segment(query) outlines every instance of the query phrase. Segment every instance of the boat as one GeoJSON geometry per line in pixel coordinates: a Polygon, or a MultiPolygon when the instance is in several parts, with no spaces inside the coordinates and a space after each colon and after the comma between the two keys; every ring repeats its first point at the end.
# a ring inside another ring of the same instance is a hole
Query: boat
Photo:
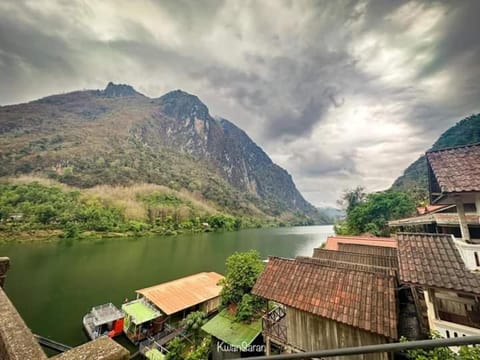
{"type": "Polygon", "coordinates": [[[108,303],[91,308],[93,309],[83,317],[83,324],[86,331],[91,340],[94,340],[101,336],[107,336],[112,338],[122,333],[123,329],[124,314],[112,303],[108,303]]]}

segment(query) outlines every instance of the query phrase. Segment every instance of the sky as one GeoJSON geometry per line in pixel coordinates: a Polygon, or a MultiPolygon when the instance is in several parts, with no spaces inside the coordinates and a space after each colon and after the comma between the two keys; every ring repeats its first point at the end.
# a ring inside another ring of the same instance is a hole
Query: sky
{"type": "Polygon", "coordinates": [[[71,0],[1,0],[0,8],[0,105],[19,103],[53,94],[82,89],[103,89],[109,81],[131,84],[138,91],[150,97],[158,97],[173,89],[180,89],[196,95],[208,106],[211,114],[227,118],[241,128],[281,166],[287,170],[306,199],[317,206],[334,206],[344,190],[360,185],[371,191],[387,189],[407,166],[427,150],[441,133],[463,118],[480,111],[480,20],[480,1],[403,1],[399,0],[329,1],[276,0],[238,1],[71,0]]]}

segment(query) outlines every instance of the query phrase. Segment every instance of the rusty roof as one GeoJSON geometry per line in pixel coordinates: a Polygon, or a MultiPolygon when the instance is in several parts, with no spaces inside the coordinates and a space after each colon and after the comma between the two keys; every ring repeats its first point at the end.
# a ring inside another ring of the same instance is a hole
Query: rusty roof
{"type": "Polygon", "coordinates": [[[399,276],[401,282],[414,285],[459,291],[473,294],[480,295],[480,275],[476,273],[469,271],[466,267],[451,235],[443,234],[421,233],[397,233],[398,244],[399,276]]]}
{"type": "Polygon", "coordinates": [[[429,205],[420,206],[416,208],[416,211],[418,215],[422,215],[439,211],[444,210],[450,208],[455,205],[437,205],[427,204],[429,205]]]}
{"type": "MultiPolygon", "coordinates": [[[[351,252],[339,250],[330,250],[315,248],[313,254],[313,258],[337,261],[361,264],[366,265],[382,267],[393,268],[398,268],[398,262],[396,256],[388,256],[372,254],[368,254],[356,252],[351,252]]],[[[362,246],[366,247],[365,245],[362,246]]]]}
{"type": "Polygon", "coordinates": [[[325,249],[330,250],[338,250],[339,243],[348,244],[353,244],[375,246],[392,247],[396,247],[396,238],[365,236],[328,236],[325,246],[325,249]]]}
{"type": "Polygon", "coordinates": [[[258,279],[252,291],[254,294],[303,311],[387,337],[397,339],[397,306],[395,294],[396,284],[395,277],[379,273],[374,267],[370,267],[370,271],[364,271],[358,267],[365,269],[365,265],[342,262],[342,266],[325,266],[322,259],[304,258],[290,259],[270,257],[266,267],[258,279]]]}
{"type": "Polygon", "coordinates": [[[135,291],[142,295],[156,306],[167,315],[173,314],[219,296],[222,287],[217,283],[225,277],[217,273],[213,272],[203,272],[154,286],[135,291]]]}
{"type": "Polygon", "coordinates": [[[463,146],[434,151],[427,152],[426,157],[435,178],[439,186],[442,193],[452,193],[465,192],[480,191],[480,145],[476,144],[475,145],[463,146]]]}

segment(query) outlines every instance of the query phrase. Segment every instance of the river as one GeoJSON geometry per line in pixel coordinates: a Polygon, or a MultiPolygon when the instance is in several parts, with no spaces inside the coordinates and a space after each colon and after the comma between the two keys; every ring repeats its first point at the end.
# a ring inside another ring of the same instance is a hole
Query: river
{"type": "Polygon", "coordinates": [[[234,252],[257,249],[265,259],[268,255],[291,257],[299,255],[311,256],[313,248],[319,246],[333,231],[333,226],[310,226],[285,228],[251,229],[234,232],[192,234],[166,237],[116,238],[94,241],[64,241],[49,243],[22,243],[0,244],[0,256],[8,256],[11,260],[11,267],[7,275],[6,292],[30,328],[37,334],[74,346],[88,341],[82,327],[82,317],[92,306],[110,302],[120,305],[127,298],[135,298],[134,290],[203,271],[213,271],[224,273],[225,259],[234,252]]]}

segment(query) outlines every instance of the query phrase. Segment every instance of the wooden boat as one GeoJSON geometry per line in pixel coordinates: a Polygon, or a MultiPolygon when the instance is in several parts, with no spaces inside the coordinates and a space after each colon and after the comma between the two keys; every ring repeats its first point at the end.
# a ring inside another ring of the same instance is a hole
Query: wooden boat
{"type": "Polygon", "coordinates": [[[101,336],[107,335],[112,338],[122,333],[123,329],[124,314],[116,306],[111,303],[100,305],[92,308],[90,312],[83,317],[83,323],[85,330],[90,338],[93,340],[101,336]]]}

